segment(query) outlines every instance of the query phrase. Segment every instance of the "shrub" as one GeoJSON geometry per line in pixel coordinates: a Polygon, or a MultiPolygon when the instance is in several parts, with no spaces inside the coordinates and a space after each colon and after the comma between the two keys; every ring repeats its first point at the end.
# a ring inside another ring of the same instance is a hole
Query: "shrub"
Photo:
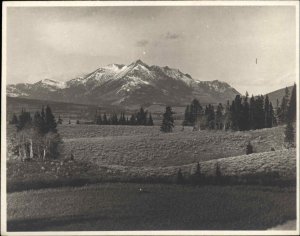
{"type": "Polygon", "coordinates": [[[251,143],[249,141],[246,147],[246,154],[248,155],[253,153],[253,147],[251,143]]]}

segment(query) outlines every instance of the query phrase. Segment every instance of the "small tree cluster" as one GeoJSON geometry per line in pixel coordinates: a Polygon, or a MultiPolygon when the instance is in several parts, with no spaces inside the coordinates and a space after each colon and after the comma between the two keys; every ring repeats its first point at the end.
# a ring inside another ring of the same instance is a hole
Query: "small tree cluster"
{"type": "Polygon", "coordinates": [[[146,111],[141,107],[139,111],[131,115],[130,118],[123,112],[119,115],[115,113],[112,114],[108,116],[107,116],[105,112],[102,116],[101,114],[96,115],[95,119],[95,123],[101,125],[135,125],[150,126],[154,126],[153,121],[151,113],[148,113],[148,111],[146,111]]]}
{"type": "Polygon", "coordinates": [[[22,110],[20,115],[16,124],[17,132],[16,140],[14,148],[21,160],[27,159],[38,158],[44,159],[47,158],[57,158],[59,155],[59,146],[61,142],[61,139],[57,131],[57,123],[53,114],[52,113],[51,109],[48,105],[45,110],[42,108],[41,112],[37,111],[32,118],[30,113],[22,110]]]}

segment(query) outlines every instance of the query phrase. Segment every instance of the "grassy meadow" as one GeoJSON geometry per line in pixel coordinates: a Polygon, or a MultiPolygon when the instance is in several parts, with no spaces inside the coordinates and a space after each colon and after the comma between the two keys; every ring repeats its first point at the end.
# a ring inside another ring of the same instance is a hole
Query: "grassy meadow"
{"type": "MultiPolygon", "coordinates": [[[[161,133],[158,126],[149,127],[135,126],[111,126],[63,124],[57,127],[63,140],[61,157],[55,160],[21,162],[12,155],[8,155],[7,168],[8,194],[8,230],[14,231],[49,230],[183,230],[191,229],[202,230],[266,229],[294,219],[296,214],[296,192],[295,188],[296,164],[296,149],[285,149],[284,144],[283,127],[242,132],[206,131],[193,131],[187,127],[183,130],[181,126],[176,126],[173,133],[161,133]],[[184,185],[175,185],[178,170],[181,169],[184,178],[188,179],[195,171],[198,161],[202,172],[208,178],[216,176],[216,166],[218,165],[224,179],[229,178],[230,182],[200,186],[184,185]],[[246,156],[244,151],[249,140],[254,148],[254,153],[246,156]],[[69,159],[72,152],[74,159],[69,159]],[[145,191],[139,192],[142,187],[145,191]]],[[[16,133],[14,126],[8,125],[8,146],[16,133]]]]}

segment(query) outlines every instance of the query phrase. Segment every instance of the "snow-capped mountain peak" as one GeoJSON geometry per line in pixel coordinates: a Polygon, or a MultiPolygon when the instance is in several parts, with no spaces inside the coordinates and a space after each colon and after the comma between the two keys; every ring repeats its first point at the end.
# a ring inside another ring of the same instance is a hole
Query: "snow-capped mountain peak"
{"type": "Polygon", "coordinates": [[[23,97],[61,101],[68,102],[101,104],[108,105],[120,105],[125,106],[151,104],[169,104],[184,105],[190,102],[194,98],[199,98],[200,102],[211,103],[223,102],[229,99],[233,99],[238,92],[226,83],[218,81],[198,81],[194,79],[188,74],[183,73],[178,69],[174,69],[167,66],[162,67],[154,65],[150,66],[139,59],[128,65],[116,64],[109,64],[81,77],[74,78],[66,82],[62,82],[51,79],[44,79],[36,83],[27,85],[23,84],[11,85],[7,85],[7,92],[8,96],[23,97]]]}

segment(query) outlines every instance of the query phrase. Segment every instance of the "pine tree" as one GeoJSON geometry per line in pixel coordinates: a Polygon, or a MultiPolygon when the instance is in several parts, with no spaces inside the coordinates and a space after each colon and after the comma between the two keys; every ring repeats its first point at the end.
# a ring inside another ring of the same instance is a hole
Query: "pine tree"
{"type": "Polygon", "coordinates": [[[113,125],[118,125],[118,118],[116,113],[113,113],[110,117],[110,124],[113,125]]]}
{"type": "Polygon", "coordinates": [[[190,115],[190,119],[191,125],[195,125],[195,124],[200,117],[199,116],[201,115],[202,111],[202,107],[197,99],[193,99],[193,100],[190,106],[190,110],[191,114],[190,115]]]}
{"type": "Polygon", "coordinates": [[[291,95],[288,108],[287,115],[287,120],[293,122],[295,122],[296,118],[296,84],[294,84],[291,95]]]}
{"type": "Polygon", "coordinates": [[[227,130],[231,128],[231,107],[228,99],[225,109],[224,120],[224,130],[227,130]]]}
{"type": "Polygon", "coordinates": [[[102,117],[100,113],[96,118],[96,124],[101,125],[103,124],[102,119],[102,117]]]}
{"type": "Polygon", "coordinates": [[[25,111],[26,110],[22,109],[21,114],[19,116],[18,121],[20,121],[16,124],[17,130],[18,131],[19,131],[25,128],[26,127],[30,127],[31,125],[31,121],[32,121],[30,113],[25,111]]]}
{"type": "Polygon", "coordinates": [[[255,125],[256,127],[254,118],[255,110],[255,99],[253,95],[252,96],[250,100],[249,109],[249,129],[255,129],[255,125]]]}
{"type": "Polygon", "coordinates": [[[264,119],[264,128],[271,128],[272,126],[272,120],[271,122],[272,118],[271,115],[270,104],[268,95],[267,94],[265,98],[264,109],[264,114],[265,112],[264,119]]]}
{"type": "Polygon", "coordinates": [[[270,110],[270,122],[269,120],[270,124],[270,127],[277,126],[277,120],[275,116],[275,114],[272,103],[270,101],[270,108],[269,106],[270,110]]]}
{"type": "Polygon", "coordinates": [[[251,141],[249,141],[246,147],[246,154],[248,155],[253,153],[253,147],[251,143],[249,142],[251,141]]]}
{"type": "Polygon", "coordinates": [[[184,116],[184,120],[182,125],[187,126],[193,125],[192,124],[192,118],[191,109],[190,105],[187,105],[185,111],[184,116]]]}
{"type": "Polygon", "coordinates": [[[254,129],[259,129],[264,128],[265,115],[264,108],[264,96],[260,95],[262,96],[258,96],[254,104],[254,108],[253,113],[254,111],[253,117],[253,121],[254,129]]]}
{"type": "Polygon", "coordinates": [[[294,128],[291,121],[289,120],[288,119],[287,124],[285,130],[285,140],[284,140],[289,146],[294,147],[295,139],[295,133],[294,128]]]}
{"type": "Polygon", "coordinates": [[[250,115],[249,117],[250,107],[248,101],[248,92],[246,92],[246,96],[244,97],[243,102],[241,106],[241,111],[240,122],[239,126],[240,130],[249,130],[250,128],[250,115]]]}
{"type": "Polygon", "coordinates": [[[51,109],[47,104],[45,112],[45,125],[46,133],[49,132],[57,133],[57,128],[56,130],[57,124],[58,123],[56,123],[54,115],[52,113],[51,109]]]}
{"type": "Polygon", "coordinates": [[[223,127],[223,107],[221,103],[220,102],[217,108],[215,119],[216,119],[216,128],[218,129],[222,129],[223,127]]]}
{"type": "Polygon", "coordinates": [[[136,116],[137,121],[137,125],[146,125],[147,123],[147,111],[144,111],[144,110],[142,106],[136,116]]]}
{"type": "Polygon", "coordinates": [[[136,115],[134,114],[132,114],[129,121],[130,125],[137,125],[136,115]]]}
{"type": "Polygon", "coordinates": [[[104,125],[108,125],[109,124],[106,113],[104,113],[103,118],[102,124],[104,125]]]}
{"type": "Polygon", "coordinates": [[[153,126],[154,125],[153,122],[152,116],[150,112],[149,115],[149,116],[147,124],[149,126],[153,126]]]}
{"type": "Polygon", "coordinates": [[[47,133],[45,123],[45,121],[41,115],[41,113],[37,111],[34,116],[33,120],[33,124],[35,129],[38,133],[43,135],[47,133]]]}
{"type": "Polygon", "coordinates": [[[163,119],[160,129],[163,132],[172,132],[172,130],[174,126],[174,120],[172,115],[175,114],[172,111],[171,107],[167,105],[165,113],[163,115],[163,119]]]}

